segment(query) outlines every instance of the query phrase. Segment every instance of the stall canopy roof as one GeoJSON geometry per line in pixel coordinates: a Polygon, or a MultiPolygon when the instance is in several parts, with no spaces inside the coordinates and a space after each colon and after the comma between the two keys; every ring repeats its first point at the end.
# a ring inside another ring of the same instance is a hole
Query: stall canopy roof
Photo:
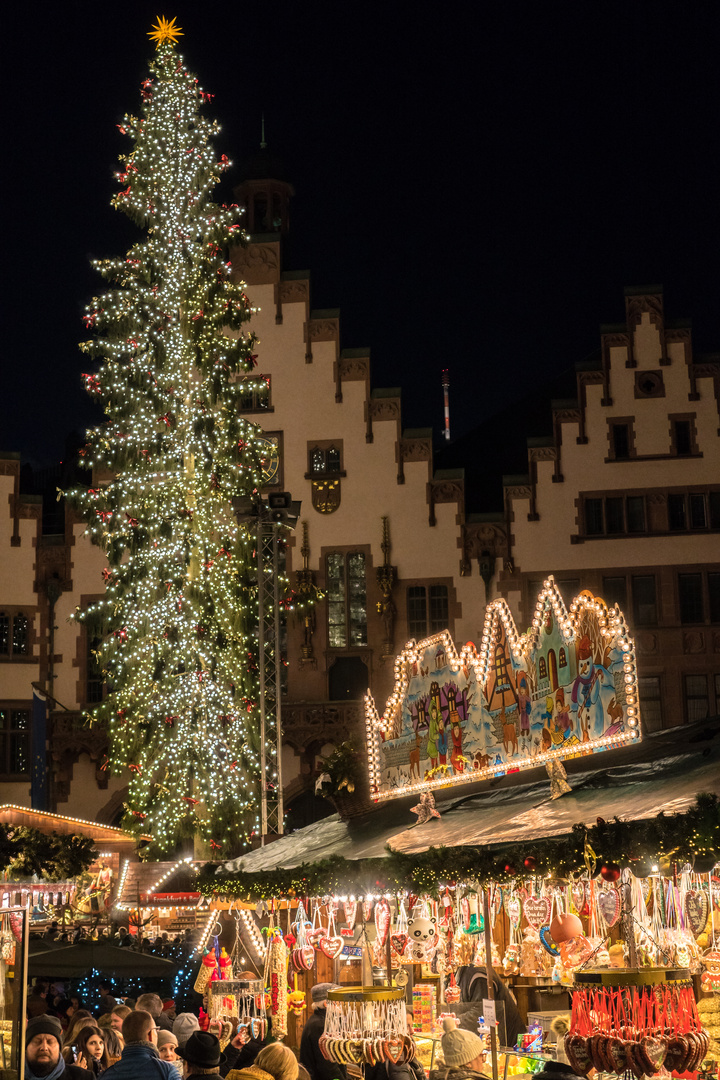
{"type": "Polygon", "coordinates": [[[526,783],[527,773],[498,778],[474,793],[442,799],[439,791],[435,798],[442,817],[412,828],[410,808],[418,802],[418,795],[378,807],[347,823],[334,815],[220,867],[219,873],[238,871],[252,873],[313,863],[336,855],[352,860],[385,857],[387,845],[394,851],[412,853],[440,846],[486,846],[568,835],[576,823],[594,824],[598,817],[638,820],[655,817],[660,813],[686,812],[694,803],[697,793],[720,790],[720,719],[715,718],[672,729],[645,738],[638,746],[566,761],[571,793],[552,801],[544,768],[538,768],[535,781],[526,783]],[[398,828],[398,821],[407,821],[407,828],[398,828]]]}

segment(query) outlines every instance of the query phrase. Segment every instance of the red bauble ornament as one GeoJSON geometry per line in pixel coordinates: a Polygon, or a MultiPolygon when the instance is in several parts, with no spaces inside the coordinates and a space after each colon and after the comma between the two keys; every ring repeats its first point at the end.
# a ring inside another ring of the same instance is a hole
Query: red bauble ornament
{"type": "Polygon", "coordinates": [[[510,876],[514,876],[517,872],[516,868],[514,864],[510,862],[505,864],[504,869],[505,873],[510,876]]]}
{"type": "Polygon", "coordinates": [[[600,868],[600,876],[606,881],[612,883],[617,881],[620,876],[620,869],[617,863],[611,862],[603,863],[600,868]]]}
{"type": "Polygon", "coordinates": [[[524,866],[527,871],[532,872],[536,871],[536,859],[532,856],[527,856],[524,861],[524,866]]]}

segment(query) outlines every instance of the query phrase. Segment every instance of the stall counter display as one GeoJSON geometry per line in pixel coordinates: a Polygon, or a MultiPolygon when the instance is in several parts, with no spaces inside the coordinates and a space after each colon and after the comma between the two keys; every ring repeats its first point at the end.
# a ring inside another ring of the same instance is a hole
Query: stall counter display
{"type": "Polygon", "coordinates": [[[418,983],[413,986],[413,1032],[433,1034],[438,1034],[436,996],[435,988],[432,984],[418,983]]]}
{"type": "Polygon", "coordinates": [[[16,1070],[19,1076],[24,1069],[23,1021],[25,1014],[25,1000],[27,975],[28,911],[23,908],[0,908],[0,1069],[16,1070]]]}

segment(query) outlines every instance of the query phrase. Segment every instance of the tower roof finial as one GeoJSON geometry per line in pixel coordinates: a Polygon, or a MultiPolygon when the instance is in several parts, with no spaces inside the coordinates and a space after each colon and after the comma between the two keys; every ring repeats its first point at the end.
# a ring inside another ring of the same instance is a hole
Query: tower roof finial
{"type": "Polygon", "coordinates": [[[264,150],[267,146],[265,138],[265,118],[264,111],[261,115],[261,139],[260,148],[264,150]]]}

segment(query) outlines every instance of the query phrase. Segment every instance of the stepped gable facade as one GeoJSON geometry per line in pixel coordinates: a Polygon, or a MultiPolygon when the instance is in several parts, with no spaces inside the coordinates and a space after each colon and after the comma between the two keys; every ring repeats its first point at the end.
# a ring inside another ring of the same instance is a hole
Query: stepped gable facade
{"type": "Polygon", "coordinates": [[[528,474],[503,479],[510,562],[500,576],[499,588],[525,626],[530,621],[544,576],[552,571],[567,599],[586,587],[623,609],[636,639],[643,722],[649,731],[716,715],[720,709],[720,356],[694,357],[690,324],[666,321],[661,286],[625,289],[626,322],[601,328],[601,360],[577,367],[577,400],[553,402],[553,429],[547,438],[528,440],[528,474]]]}

